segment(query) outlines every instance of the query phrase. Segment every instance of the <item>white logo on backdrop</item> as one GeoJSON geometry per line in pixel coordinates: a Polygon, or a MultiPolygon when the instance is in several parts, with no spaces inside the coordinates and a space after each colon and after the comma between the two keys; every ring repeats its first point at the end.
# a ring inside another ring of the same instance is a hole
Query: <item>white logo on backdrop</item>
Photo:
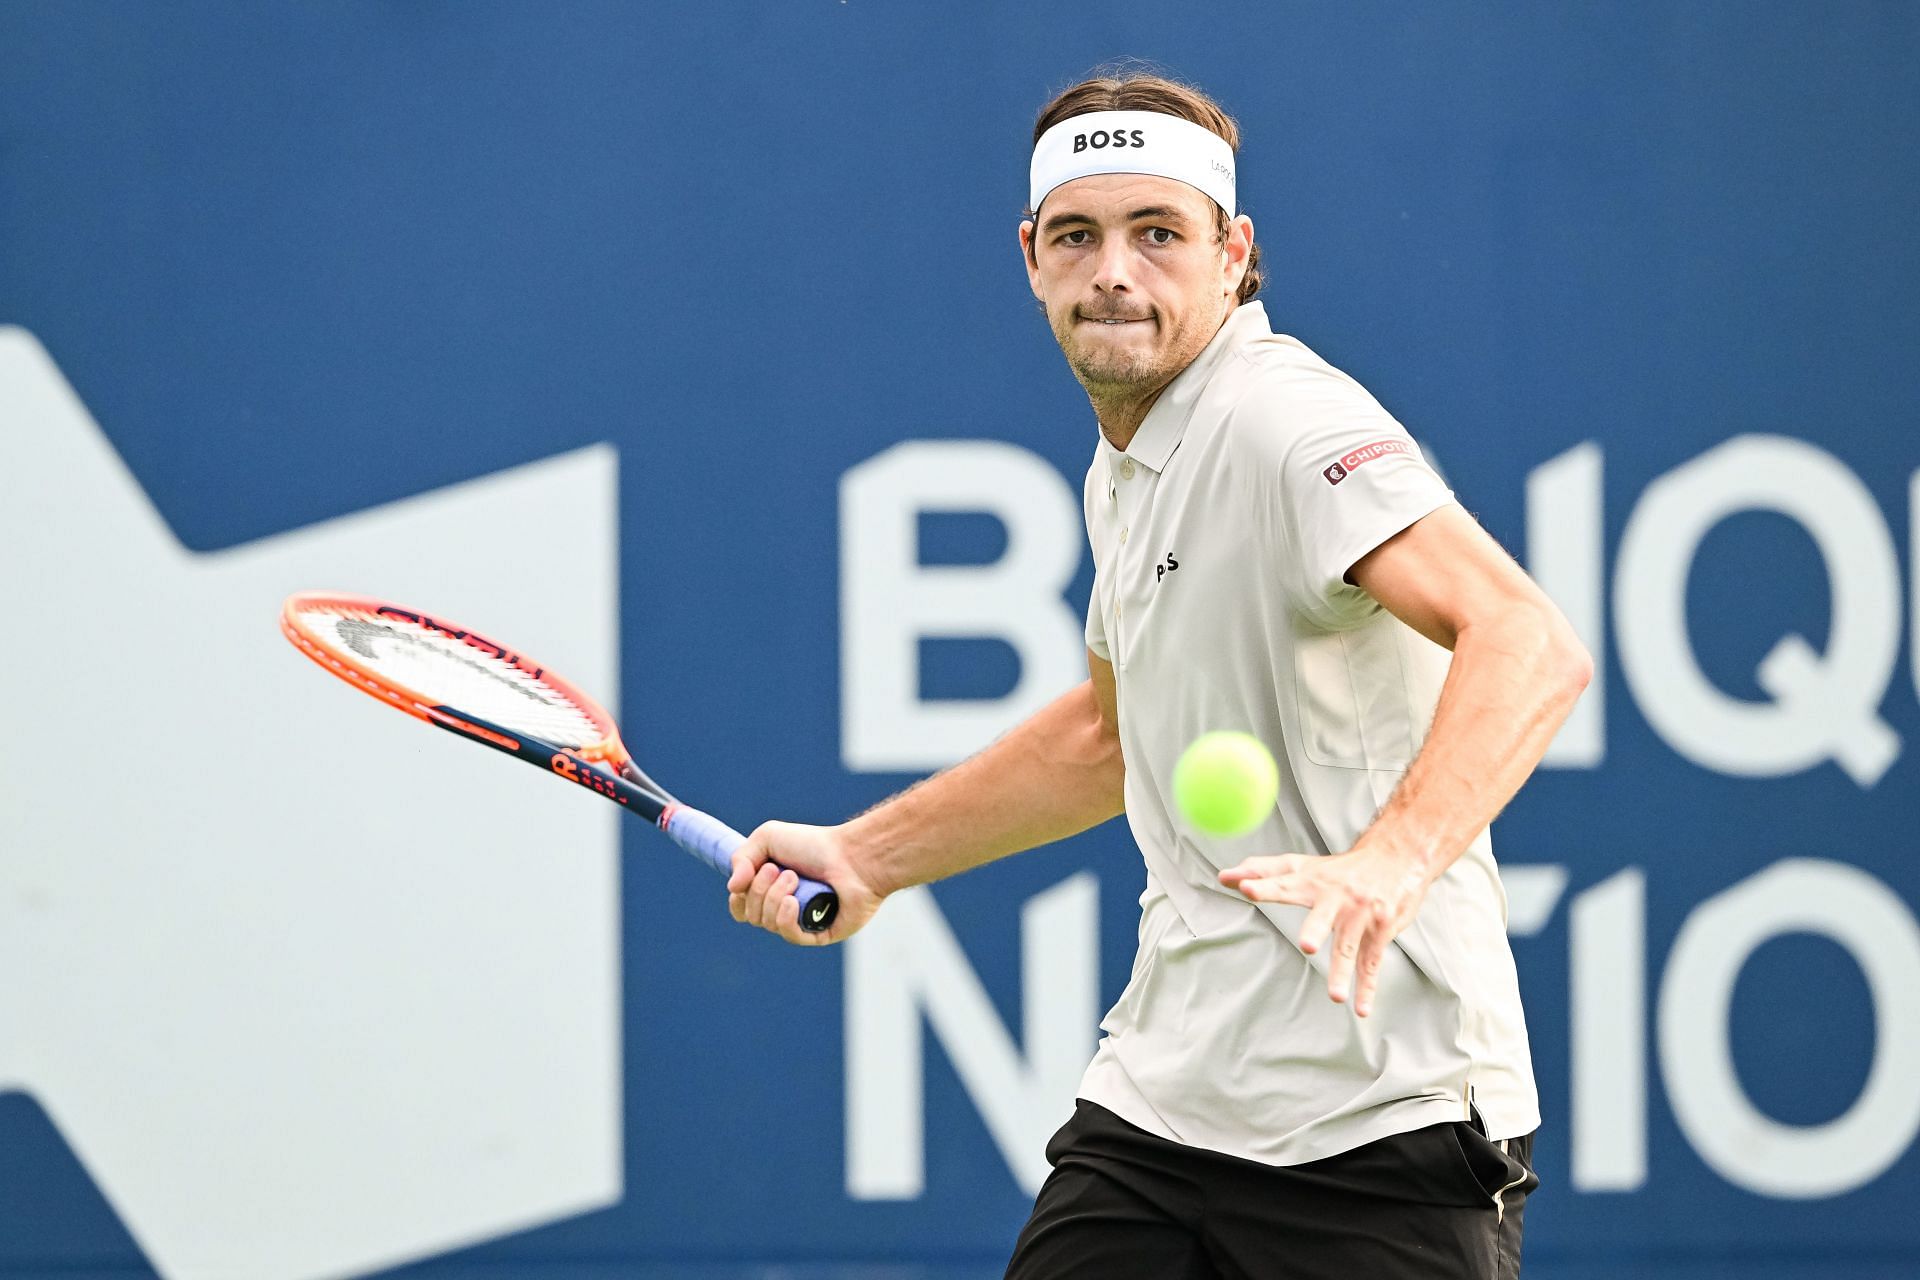
{"type": "MultiPolygon", "coordinates": [[[[1920,925],[1896,891],[1855,866],[1818,859],[1783,859],[1700,904],[1688,914],[1647,1009],[1646,872],[1630,866],[1574,895],[1569,904],[1572,1182],[1579,1191],[1633,1191],[1648,1182],[1648,1063],[1655,1062],[1676,1120],[1695,1151],[1727,1181],[1768,1197],[1838,1196],[1881,1177],[1920,1133],[1920,925]],[[1875,1014],[1874,1054],[1866,1084],[1833,1121],[1791,1126],[1763,1114],[1740,1085],[1728,1033],[1732,986],[1749,957],[1771,938],[1813,933],[1846,948],[1865,976],[1875,1014]]],[[[1631,510],[1613,574],[1614,623],[1630,693],[1671,749],[1701,767],[1733,776],[1784,776],[1832,761],[1863,790],[1880,782],[1903,747],[1878,710],[1892,683],[1902,620],[1894,539],[1872,494],[1842,462],[1812,444],[1776,436],[1739,436],[1655,480],[1631,510]],[[1825,654],[1797,634],[1778,639],[1755,676],[1770,702],[1747,702],[1720,691],[1700,668],[1688,629],[1684,592],[1702,539],[1722,519],[1752,509],[1794,519],[1822,552],[1835,616],[1825,654]]],[[[1078,610],[1062,596],[1083,554],[1078,495],[1033,453],[999,441],[944,441],[901,444],[849,470],[841,481],[842,760],[850,770],[938,769],[966,757],[1085,674],[1078,610]],[[1023,674],[1000,699],[930,700],[918,696],[918,639],[937,636],[995,637],[1015,648],[1023,674]],[[919,566],[914,528],[921,511],[990,513],[1007,527],[1009,551],[992,565],[919,566]]],[[[857,1199],[916,1199],[924,1190],[921,1024],[940,1040],[1019,1184],[1031,1191],[1045,1168],[1039,1156],[1078,1079],[1059,1064],[1074,1055],[1098,994],[1084,989],[1098,955],[1097,919],[1070,913],[1095,887],[1083,875],[1030,901],[1022,922],[1026,1002],[1051,973],[1074,974],[1062,996],[1090,1012],[1033,1021],[1016,1049],[925,887],[850,942],[846,973],[848,1194],[857,1199]]],[[[1605,759],[1606,575],[1602,449],[1589,442],[1536,466],[1526,478],[1528,566],[1599,659],[1596,681],[1554,742],[1548,768],[1599,768],[1605,759]]],[[[1505,865],[1513,937],[1541,933],[1566,893],[1566,867],[1505,865]]],[[[1910,617],[1920,634],[1920,588],[1910,617]]]]}
{"type": "Polygon", "coordinates": [[[616,668],[616,464],[611,449],[598,447],[213,555],[181,549],[42,348],[21,329],[0,329],[0,582],[12,668],[0,737],[0,1085],[36,1096],[159,1272],[168,1277],[294,1278],[363,1273],[606,1205],[621,1196],[617,858],[619,817],[506,758],[469,748],[377,705],[314,669],[276,633],[277,604],[292,589],[322,587],[386,593],[496,630],[611,696],[616,668]],[[520,527],[567,527],[569,555],[553,558],[520,527]]]}
{"type": "MultiPolygon", "coordinates": [[[[1629,514],[1613,574],[1614,627],[1635,705],[1673,751],[1703,768],[1734,776],[1787,776],[1832,760],[1862,789],[1874,786],[1899,757],[1903,744],[1877,711],[1892,683],[1902,627],[1900,570],[1888,521],[1868,489],[1843,462],[1809,442],[1748,434],[1731,439],[1652,482],[1629,514]],[[1832,592],[1832,635],[1823,654],[1797,633],[1780,637],[1755,674],[1770,701],[1748,702],[1721,691],[1699,667],[1688,628],[1684,595],[1701,541],[1720,521],[1751,510],[1792,519],[1820,550],[1832,592]]],[[[950,440],[903,443],[851,468],[841,479],[842,755],[853,771],[930,770],[962,760],[1084,675],[1079,612],[1063,595],[1084,554],[1079,495],[1051,466],[1029,451],[1003,442],[950,440]],[[918,639],[925,637],[989,637],[1005,641],[1018,655],[1022,675],[1014,689],[997,699],[922,699],[918,693],[918,639]],[[915,520],[921,512],[989,513],[1006,526],[1008,550],[991,564],[922,566],[916,560],[915,520]]],[[[1602,450],[1588,442],[1534,467],[1527,476],[1527,566],[1567,615],[1597,660],[1596,678],[1544,762],[1550,768],[1597,768],[1605,757],[1606,591],[1602,450]]],[[[1914,591],[1912,626],[1920,638],[1920,590],[1914,591]]],[[[1920,644],[1915,644],[1914,679],[1920,693],[1920,644]]]]}

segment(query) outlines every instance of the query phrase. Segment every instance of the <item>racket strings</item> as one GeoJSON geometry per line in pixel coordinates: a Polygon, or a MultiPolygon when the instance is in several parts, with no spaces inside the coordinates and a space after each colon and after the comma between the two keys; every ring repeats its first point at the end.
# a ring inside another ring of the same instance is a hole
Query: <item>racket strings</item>
{"type": "Polygon", "coordinates": [[[606,739],[609,732],[565,695],[526,669],[468,641],[396,618],[359,612],[316,610],[300,614],[308,632],[352,658],[380,677],[411,691],[431,706],[445,706],[499,726],[570,748],[587,748],[606,739]]]}

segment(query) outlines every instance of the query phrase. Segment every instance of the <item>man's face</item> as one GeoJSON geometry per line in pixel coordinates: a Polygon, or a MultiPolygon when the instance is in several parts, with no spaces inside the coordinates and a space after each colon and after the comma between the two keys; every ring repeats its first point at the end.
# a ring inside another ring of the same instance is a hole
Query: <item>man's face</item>
{"type": "Polygon", "coordinates": [[[1252,243],[1252,224],[1243,216],[1232,221],[1224,244],[1215,238],[1216,208],[1208,197],[1183,182],[1147,175],[1108,174],[1076,179],[1047,194],[1036,221],[1021,224],[1032,291],[1044,304],[1051,327],[1078,379],[1095,395],[1145,394],[1162,388],[1208,344],[1230,308],[1252,243]]]}

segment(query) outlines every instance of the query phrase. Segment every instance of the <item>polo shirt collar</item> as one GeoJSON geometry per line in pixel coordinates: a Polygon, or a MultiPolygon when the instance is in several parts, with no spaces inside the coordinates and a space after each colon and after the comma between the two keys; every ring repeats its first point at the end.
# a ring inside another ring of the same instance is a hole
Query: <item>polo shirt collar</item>
{"type": "Polygon", "coordinates": [[[1196,406],[1217,368],[1233,350],[1253,339],[1272,335],[1262,302],[1249,302],[1236,306],[1203,351],[1167,385],[1128,445],[1124,455],[1160,474],[1182,438],[1196,406]]]}

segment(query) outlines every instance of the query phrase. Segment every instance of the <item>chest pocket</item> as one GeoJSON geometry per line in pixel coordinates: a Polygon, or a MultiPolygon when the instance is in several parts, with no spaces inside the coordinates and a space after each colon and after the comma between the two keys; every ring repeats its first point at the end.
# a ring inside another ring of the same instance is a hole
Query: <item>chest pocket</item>
{"type": "Polygon", "coordinates": [[[1417,749],[1410,674],[1403,645],[1390,616],[1383,615],[1350,630],[1323,631],[1302,620],[1294,632],[1294,665],[1304,751],[1310,762],[1333,767],[1384,770],[1406,769],[1417,749]]]}

